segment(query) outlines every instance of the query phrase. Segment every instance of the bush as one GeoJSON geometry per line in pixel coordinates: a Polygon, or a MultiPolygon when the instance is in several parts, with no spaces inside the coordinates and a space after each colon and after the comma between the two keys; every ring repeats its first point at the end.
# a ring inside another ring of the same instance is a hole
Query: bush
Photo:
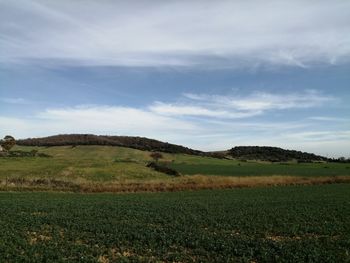
{"type": "Polygon", "coordinates": [[[155,170],[156,171],[170,175],[175,176],[180,176],[180,173],[177,171],[168,167],[161,165],[155,162],[151,162],[146,165],[146,166],[155,170]]]}

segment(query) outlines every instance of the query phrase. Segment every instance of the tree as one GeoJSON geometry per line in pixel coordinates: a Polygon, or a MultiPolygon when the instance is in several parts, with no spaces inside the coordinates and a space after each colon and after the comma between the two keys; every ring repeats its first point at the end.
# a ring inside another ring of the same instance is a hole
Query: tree
{"type": "Polygon", "coordinates": [[[163,155],[161,153],[157,152],[154,152],[150,154],[150,157],[154,159],[155,162],[158,162],[159,159],[163,158],[163,155]]]}
{"type": "Polygon", "coordinates": [[[2,141],[1,139],[1,147],[6,151],[10,151],[10,150],[16,143],[15,138],[9,135],[7,135],[7,137],[6,135],[2,141]]]}

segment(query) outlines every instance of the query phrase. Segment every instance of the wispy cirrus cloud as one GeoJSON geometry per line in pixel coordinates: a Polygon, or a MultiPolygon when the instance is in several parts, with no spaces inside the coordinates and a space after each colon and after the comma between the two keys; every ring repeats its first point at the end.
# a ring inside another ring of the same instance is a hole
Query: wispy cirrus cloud
{"type": "Polygon", "coordinates": [[[205,105],[201,106],[197,106],[188,104],[175,104],[159,102],[156,102],[148,108],[151,110],[151,111],[161,115],[176,116],[197,116],[219,118],[245,118],[261,114],[261,111],[236,111],[233,109],[229,109],[226,107],[215,107],[211,106],[209,107],[205,105]]]}
{"type": "Polygon", "coordinates": [[[345,122],[350,123],[350,119],[346,118],[335,117],[329,116],[312,116],[314,117],[309,117],[308,119],[316,121],[329,122],[345,122]]]}
{"type": "Polygon", "coordinates": [[[16,1],[0,1],[0,36],[1,62],[6,63],[12,62],[21,63],[42,63],[46,61],[61,64],[135,66],[229,67],[231,68],[254,67],[261,65],[289,65],[299,67],[306,67],[316,64],[336,64],[350,61],[350,2],[338,0],[332,1],[276,1],[262,2],[257,0],[249,1],[117,1],[59,1],[20,0],[16,1]]]}
{"type": "Polygon", "coordinates": [[[27,104],[31,103],[27,100],[22,98],[12,98],[2,97],[4,98],[0,98],[0,102],[6,103],[9,104],[27,104]]]}
{"type": "Polygon", "coordinates": [[[268,111],[279,110],[308,108],[317,107],[336,100],[334,97],[328,95],[324,95],[314,90],[307,90],[303,92],[284,94],[275,94],[264,92],[256,92],[244,96],[240,95],[232,96],[200,94],[191,94],[187,93],[183,96],[188,100],[185,102],[171,103],[157,102],[150,106],[149,109],[157,114],[173,116],[201,116],[219,118],[246,118],[263,114],[268,111]]]}
{"type": "Polygon", "coordinates": [[[102,129],[105,132],[111,134],[115,133],[120,134],[137,134],[144,133],[149,134],[156,130],[160,133],[171,130],[174,131],[178,130],[183,131],[189,130],[194,130],[196,126],[192,123],[181,120],[173,119],[156,114],[152,112],[141,109],[131,107],[111,106],[95,105],[97,106],[90,106],[80,105],[82,106],[48,109],[35,115],[37,120],[45,122],[50,121],[59,130],[66,125],[72,127],[71,130],[75,127],[81,131],[86,130],[86,131],[97,132],[102,129]],[[169,127],[168,123],[172,123],[173,127],[169,127]]]}
{"type": "Polygon", "coordinates": [[[302,141],[326,141],[341,140],[345,140],[343,141],[349,140],[350,142],[350,130],[337,131],[333,131],[328,130],[324,131],[310,131],[298,132],[284,136],[289,138],[287,139],[296,139],[302,141]]]}

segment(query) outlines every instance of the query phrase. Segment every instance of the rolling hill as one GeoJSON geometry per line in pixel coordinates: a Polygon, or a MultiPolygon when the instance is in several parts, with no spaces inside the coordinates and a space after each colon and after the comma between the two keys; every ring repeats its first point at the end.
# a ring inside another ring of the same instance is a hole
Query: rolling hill
{"type": "Polygon", "coordinates": [[[123,136],[106,136],[102,135],[82,134],[66,134],[62,135],[58,135],[40,138],[30,138],[16,141],[18,145],[27,146],[63,146],[70,145],[74,146],[81,145],[92,145],[115,146],[125,147],[130,148],[147,151],[156,151],[168,153],[179,153],[195,155],[204,155],[205,153],[200,151],[191,149],[186,147],[143,137],[123,136]]]}
{"type": "Polygon", "coordinates": [[[17,144],[23,146],[45,146],[49,147],[54,146],[71,146],[86,145],[115,146],[124,147],[146,151],[154,151],[168,153],[174,153],[194,155],[204,156],[218,158],[232,158],[242,160],[255,160],[275,162],[297,161],[300,162],[334,161],[334,160],[321,156],[312,153],[308,153],[294,150],[288,150],[276,147],[262,146],[236,146],[227,151],[209,152],[205,152],[192,149],[187,147],[144,137],[122,136],[113,136],[86,134],[64,134],[40,138],[31,138],[19,140],[18,139],[17,144]]]}

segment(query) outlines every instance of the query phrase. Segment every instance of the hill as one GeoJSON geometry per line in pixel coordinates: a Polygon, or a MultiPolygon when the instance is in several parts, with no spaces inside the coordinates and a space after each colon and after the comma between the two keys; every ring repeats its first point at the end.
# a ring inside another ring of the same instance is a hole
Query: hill
{"type": "Polygon", "coordinates": [[[96,145],[38,147],[16,145],[12,152],[29,153],[18,157],[14,155],[0,158],[0,190],[49,190],[95,192],[148,191],[169,191],[191,189],[207,189],[265,185],[349,182],[350,166],[345,163],[276,163],[251,161],[243,162],[239,160],[214,158],[198,155],[162,153],[162,158],[158,161],[161,165],[177,171],[181,176],[173,176],[157,171],[148,165],[151,160],[150,152],[125,147],[96,145]]]}
{"type": "Polygon", "coordinates": [[[30,138],[16,141],[18,145],[27,146],[65,146],[69,145],[73,146],[82,145],[92,145],[115,146],[126,147],[140,150],[151,151],[156,151],[170,153],[179,153],[197,155],[204,155],[205,153],[200,151],[191,149],[186,147],[143,137],[121,136],[107,136],[87,134],[66,134],[64,135],[58,135],[40,138],[30,138]]]}
{"type": "Polygon", "coordinates": [[[329,159],[325,157],[313,154],[314,153],[309,153],[293,150],[288,150],[276,147],[260,146],[240,146],[232,148],[228,151],[228,155],[234,158],[239,159],[254,160],[258,160],[276,162],[290,161],[295,160],[299,162],[327,161],[329,161],[329,159]]]}

